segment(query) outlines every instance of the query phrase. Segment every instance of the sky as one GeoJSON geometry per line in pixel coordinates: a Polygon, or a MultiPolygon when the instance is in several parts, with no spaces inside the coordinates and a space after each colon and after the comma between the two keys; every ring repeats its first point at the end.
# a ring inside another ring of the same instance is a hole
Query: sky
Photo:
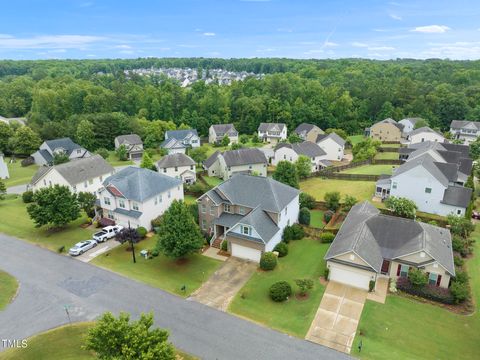
{"type": "Polygon", "coordinates": [[[154,57],[211,57],[234,58],[273,57],[302,58],[349,58],[354,57],[378,59],[420,58],[480,59],[480,0],[385,1],[375,0],[178,0],[171,1],[121,0],[3,0],[0,4],[0,59],[86,59],[154,57]]]}

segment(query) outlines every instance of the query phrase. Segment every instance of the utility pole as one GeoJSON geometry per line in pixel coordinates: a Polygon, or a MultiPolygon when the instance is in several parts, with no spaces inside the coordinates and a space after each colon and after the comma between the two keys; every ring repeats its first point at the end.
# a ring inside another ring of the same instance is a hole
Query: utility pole
{"type": "Polygon", "coordinates": [[[129,238],[132,250],[133,262],[136,263],[135,250],[133,241],[131,232],[130,221],[128,221],[129,234],[129,238]]]}

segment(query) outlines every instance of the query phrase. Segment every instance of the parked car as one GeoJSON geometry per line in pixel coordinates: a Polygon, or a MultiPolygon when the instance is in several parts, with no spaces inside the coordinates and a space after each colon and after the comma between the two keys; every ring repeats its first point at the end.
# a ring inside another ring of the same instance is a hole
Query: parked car
{"type": "Polygon", "coordinates": [[[103,242],[107,240],[116,236],[123,228],[124,227],[119,225],[115,225],[113,226],[109,226],[105,227],[100,231],[96,233],[93,235],[93,239],[97,241],[98,242],[103,242]]]}
{"type": "Polygon", "coordinates": [[[94,240],[87,240],[75,244],[72,248],[69,249],[69,254],[72,256],[76,256],[80,255],[93,248],[97,246],[97,242],[94,240]]]}
{"type": "Polygon", "coordinates": [[[480,212],[476,211],[473,211],[472,214],[472,218],[475,219],[480,219],[480,212]]]}

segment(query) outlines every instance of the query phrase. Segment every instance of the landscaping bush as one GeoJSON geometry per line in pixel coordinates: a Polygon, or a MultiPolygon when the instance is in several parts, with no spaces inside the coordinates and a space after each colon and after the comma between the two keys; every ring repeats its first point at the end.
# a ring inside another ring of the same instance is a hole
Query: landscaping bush
{"type": "Polygon", "coordinates": [[[299,240],[303,238],[305,234],[303,228],[298,224],[293,224],[295,225],[285,227],[283,235],[283,240],[287,243],[291,240],[299,240]]]}
{"type": "Polygon", "coordinates": [[[210,188],[202,183],[203,182],[198,181],[197,182],[193,184],[188,186],[186,189],[187,192],[190,192],[197,195],[200,195],[208,191],[209,189],[210,188]]]}
{"type": "Polygon", "coordinates": [[[63,245],[61,246],[57,249],[58,253],[63,253],[65,250],[65,246],[63,245]]]}
{"type": "Polygon", "coordinates": [[[144,227],[138,227],[136,230],[138,234],[141,239],[145,238],[145,237],[147,233],[147,229],[144,227]]]}
{"type": "Polygon", "coordinates": [[[419,296],[430,300],[435,301],[446,304],[454,304],[455,300],[450,290],[440,287],[433,285],[427,285],[423,287],[416,287],[412,285],[408,278],[407,278],[399,277],[396,284],[397,289],[413,295],[419,296]]]}
{"type": "Polygon", "coordinates": [[[315,198],[309,194],[302,192],[299,197],[300,205],[301,208],[305,208],[312,209],[315,207],[315,202],[316,204],[315,198]]]}
{"type": "Polygon", "coordinates": [[[26,158],[21,161],[21,166],[24,167],[28,166],[33,165],[35,161],[33,157],[31,156],[30,156],[26,158]]]}
{"type": "Polygon", "coordinates": [[[221,245],[221,250],[226,252],[227,250],[228,252],[228,245],[227,241],[223,241],[221,245]]]}
{"type": "Polygon", "coordinates": [[[463,266],[464,262],[464,260],[460,257],[457,255],[455,255],[454,258],[454,262],[455,266],[459,267],[463,266]]]}
{"type": "Polygon", "coordinates": [[[288,247],[287,243],[283,242],[281,242],[275,246],[274,251],[277,251],[279,255],[277,256],[282,257],[283,257],[287,255],[288,253],[288,247]]]}
{"type": "Polygon", "coordinates": [[[355,197],[350,195],[346,195],[344,199],[343,208],[344,210],[348,212],[358,201],[355,197]]]}
{"type": "Polygon", "coordinates": [[[334,214],[334,212],[330,210],[329,210],[324,213],[324,221],[327,225],[329,223],[334,214]]]}
{"type": "Polygon", "coordinates": [[[158,249],[154,249],[150,251],[150,252],[153,257],[158,257],[159,255],[159,251],[158,249]]]}
{"type": "Polygon", "coordinates": [[[454,251],[461,252],[461,249],[462,251],[464,245],[463,243],[463,239],[460,237],[456,235],[455,234],[452,238],[452,247],[454,251]]]}
{"type": "Polygon", "coordinates": [[[335,236],[336,235],[330,232],[322,232],[320,235],[320,241],[323,243],[330,243],[334,240],[335,236]]]}
{"type": "Polygon", "coordinates": [[[299,215],[299,219],[298,219],[300,224],[307,225],[307,226],[310,225],[310,221],[311,217],[309,209],[305,207],[304,207],[300,209],[299,215]]]}
{"type": "Polygon", "coordinates": [[[105,148],[100,148],[96,150],[96,154],[100,155],[103,159],[107,159],[109,156],[109,151],[105,148]]]}
{"type": "Polygon", "coordinates": [[[374,280],[370,280],[369,283],[369,292],[372,292],[374,290],[375,286],[375,282],[374,280]]]}
{"type": "Polygon", "coordinates": [[[111,225],[111,221],[112,220],[108,219],[101,218],[97,223],[97,227],[105,227],[109,225],[111,225]]]}
{"type": "Polygon", "coordinates": [[[333,191],[335,192],[327,192],[324,197],[327,209],[331,210],[332,211],[336,211],[340,206],[340,201],[341,197],[339,192],[337,191],[333,191]]]}
{"type": "Polygon", "coordinates": [[[273,252],[266,252],[262,254],[260,261],[260,268],[267,271],[273,270],[276,267],[277,263],[277,258],[273,252]]]}
{"type": "Polygon", "coordinates": [[[451,283],[450,290],[452,297],[453,295],[453,300],[455,304],[457,304],[465,301],[469,297],[469,293],[468,284],[465,282],[455,281],[451,283]]]}
{"type": "Polygon", "coordinates": [[[329,277],[329,269],[327,266],[324,271],[324,277],[327,281],[329,277]]]}
{"type": "Polygon", "coordinates": [[[305,296],[309,293],[307,292],[312,289],[314,284],[314,281],[311,279],[296,279],[295,282],[296,284],[299,288],[299,293],[301,296],[305,296]]]}
{"type": "Polygon", "coordinates": [[[276,302],[282,302],[288,299],[288,297],[292,295],[292,290],[291,286],[288,282],[284,281],[280,281],[275,283],[270,287],[269,294],[271,299],[276,302]]]}
{"type": "Polygon", "coordinates": [[[412,268],[409,272],[408,274],[408,278],[411,284],[416,287],[421,287],[425,286],[428,282],[427,274],[421,270],[419,269],[412,268]]]}
{"type": "Polygon", "coordinates": [[[92,218],[91,217],[87,217],[86,220],[85,224],[86,223],[87,224],[91,224],[92,222],[92,218]]]}
{"type": "Polygon", "coordinates": [[[22,195],[22,199],[24,203],[32,203],[33,201],[33,191],[25,191],[22,195]]]}
{"type": "Polygon", "coordinates": [[[156,228],[160,226],[161,220],[161,216],[158,216],[158,217],[151,220],[152,227],[155,229],[156,228]]]}

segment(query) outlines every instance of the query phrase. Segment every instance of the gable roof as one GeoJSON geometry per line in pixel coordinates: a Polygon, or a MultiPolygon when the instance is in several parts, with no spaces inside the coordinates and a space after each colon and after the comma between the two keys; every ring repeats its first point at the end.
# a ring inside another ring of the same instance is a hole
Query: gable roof
{"type": "Polygon", "coordinates": [[[234,136],[238,135],[238,133],[233,124],[213,124],[215,125],[211,125],[211,126],[215,132],[216,136],[224,136],[226,133],[230,136],[234,136]]]}
{"type": "Polygon", "coordinates": [[[399,123],[402,123],[404,121],[406,122],[407,121],[411,123],[413,125],[414,125],[419,121],[423,119],[418,117],[416,118],[405,118],[399,121],[399,123]]]}
{"type": "Polygon", "coordinates": [[[70,138],[66,137],[62,138],[50,140],[46,140],[45,143],[51,150],[52,152],[60,148],[64,150],[67,155],[70,155],[73,151],[73,150],[82,148],[81,146],[73,142],[70,138]]]}
{"type": "Polygon", "coordinates": [[[450,128],[455,129],[460,129],[469,126],[478,129],[476,130],[480,130],[480,121],[476,121],[460,120],[452,120],[450,127],[450,128]]]}
{"type": "Polygon", "coordinates": [[[195,165],[195,161],[193,159],[186,155],[182,153],[176,153],[174,154],[166,155],[160,159],[157,163],[157,167],[160,168],[166,168],[175,167],[186,166],[195,165]]]}
{"type": "Polygon", "coordinates": [[[425,126],[414,130],[409,133],[409,136],[414,135],[421,133],[432,133],[442,137],[443,139],[443,135],[427,126],[425,126]]]}
{"type": "Polygon", "coordinates": [[[268,163],[264,153],[258,149],[254,148],[242,148],[244,149],[232,150],[223,152],[221,155],[224,159],[227,166],[236,166],[252,164],[264,163],[268,163]]]}
{"type": "Polygon", "coordinates": [[[208,168],[207,169],[213,165],[217,159],[220,154],[221,154],[220,151],[217,150],[208,158],[203,162],[204,167],[208,168]]]}
{"type": "Polygon", "coordinates": [[[317,128],[320,130],[321,130],[319,127],[313,124],[305,123],[301,123],[300,126],[299,124],[295,130],[294,129],[295,133],[296,133],[300,135],[304,133],[308,133],[309,132],[315,128],[317,128]]]}
{"type": "Polygon", "coordinates": [[[371,126],[373,126],[379,124],[385,123],[387,124],[391,124],[395,126],[401,131],[403,131],[404,127],[404,125],[398,122],[391,118],[387,118],[378,122],[371,126]]]}
{"type": "Polygon", "coordinates": [[[394,170],[392,175],[392,179],[419,166],[421,166],[425,169],[438,181],[444,186],[447,187],[450,181],[455,181],[456,179],[456,169],[453,171],[454,164],[447,164],[436,162],[434,158],[429,154],[424,154],[420,156],[410,160],[404,163],[394,170]],[[453,176],[455,179],[452,179],[453,176]]]}
{"type": "Polygon", "coordinates": [[[259,128],[258,126],[258,131],[262,132],[271,131],[281,131],[287,126],[283,123],[260,123],[259,128]]]}
{"type": "Polygon", "coordinates": [[[143,143],[139,135],[135,134],[127,134],[129,135],[124,135],[118,136],[114,139],[120,144],[118,145],[126,144],[135,145],[139,144],[143,144],[143,143]]]}
{"type": "Polygon", "coordinates": [[[174,138],[170,138],[172,139],[165,139],[160,145],[160,147],[168,149],[175,148],[187,148],[188,146],[184,144],[182,140],[178,140],[174,138]]]}
{"type": "Polygon", "coordinates": [[[187,137],[194,135],[198,137],[198,134],[196,129],[188,129],[184,130],[170,130],[165,132],[165,139],[171,139],[182,140],[186,138],[187,137]]]}
{"type": "Polygon", "coordinates": [[[251,211],[244,217],[237,222],[239,223],[252,226],[257,232],[261,238],[267,244],[271,238],[280,230],[279,228],[267,213],[259,207],[257,207],[251,211]]]}
{"type": "Polygon", "coordinates": [[[126,198],[133,201],[142,202],[151,198],[156,195],[166,191],[182,184],[181,180],[147,169],[130,166],[109,177],[103,182],[103,186],[110,192],[113,192],[108,188],[112,186],[117,190],[126,198]]]}
{"type": "Polygon", "coordinates": [[[459,186],[447,186],[449,187],[445,190],[443,198],[441,202],[448,205],[461,207],[466,208],[469,204],[471,200],[472,190],[473,189],[465,187],[459,186]]]}
{"type": "Polygon", "coordinates": [[[280,143],[275,147],[275,151],[285,147],[291,149],[299,155],[304,155],[311,158],[326,155],[326,152],[319,146],[315,143],[308,141],[303,141],[305,142],[292,144],[288,143],[280,143]]]}
{"type": "Polygon", "coordinates": [[[333,132],[329,134],[319,134],[317,137],[316,142],[317,144],[324,141],[328,139],[331,139],[341,146],[344,146],[346,141],[337,134],[333,132]]]}

